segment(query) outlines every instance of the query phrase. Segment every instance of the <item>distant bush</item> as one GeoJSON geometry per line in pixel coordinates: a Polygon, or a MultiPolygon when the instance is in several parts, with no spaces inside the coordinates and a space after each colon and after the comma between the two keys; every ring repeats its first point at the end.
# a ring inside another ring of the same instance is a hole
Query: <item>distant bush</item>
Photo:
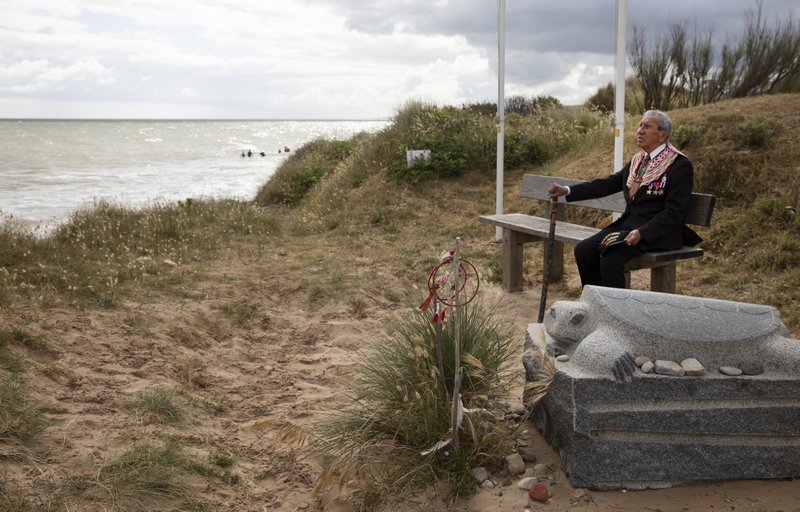
{"type": "Polygon", "coordinates": [[[769,146],[774,132],[774,127],[771,121],[761,116],[754,116],[747,119],[741,123],[737,124],[735,130],[735,138],[739,145],[754,150],[763,149],[769,146]]]}
{"type": "Polygon", "coordinates": [[[468,104],[464,107],[471,112],[479,115],[491,117],[495,117],[497,114],[497,103],[491,102],[482,102],[480,103],[474,103],[468,104]]]}
{"type": "MultiPolygon", "coordinates": [[[[562,103],[555,97],[548,95],[542,95],[535,97],[530,97],[522,95],[509,96],[505,100],[505,114],[514,113],[522,115],[530,115],[546,109],[563,107],[562,103]]],[[[463,108],[477,114],[492,117],[497,116],[497,103],[493,102],[480,102],[482,103],[466,104],[463,108]]]]}
{"type": "Polygon", "coordinates": [[[699,143],[704,131],[703,127],[691,124],[683,124],[675,128],[671,137],[671,143],[679,149],[684,149],[694,144],[699,143]]]}
{"type": "MultiPolygon", "coordinates": [[[[613,114],[615,110],[616,98],[616,91],[614,83],[610,82],[604,86],[599,87],[595,93],[586,100],[584,106],[589,109],[598,111],[604,114],[613,114]]],[[[629,76],[625,81],[625,101],[624,108],[625,112],[640,112],[639,107],[636,105],[641,102],[642,91],[638,79],[633,76],[629,76]]]]}
{"type": "Polygon", "coordinates": [[[446,178],[460,175],[468,169],[483,169],[489,167],[494,158],[495,133],[493,120],[475,114],[470,110],[451,107],[440,107],[418,103],[410,103],[397,113],[394,125],[389,131],[393,136],[396,152],[388,166],[390,176],[398,180],[416,183],[430,179],[446,178]],[[409,169],[406,165],[406,150],[431,150],[430,161],[421,162],[409,169]]]}
{"type": "Polygon", "coordinates": [[[676,108],[694,106],[730,98],[800,91],[800,61],[797,57],[800,40],[800,26],[790,13],[781,13],[776,20],[768,20],[763,11],[763,2],[759,1],[744,16],[745,26],[738,38],[729,39],[720,47],[715,44],[711,32],[702,33],[685,20],[671,22],[669,29],[659,33],[635,24],[628,48],[628,58],[643,91],[643,100],[640,105],[641,110],[656,108],[666,111],[676,108]],[[658,33],[656,40],[647,39],[658,33]]]}
{"type": "Polygon", "coordinates": [[[505,107],[506,113],[514,113],[522,115],[531,115],[541,111],[553,108],[559,108],[563,106],[561,102],[555,97],[547,95],[541,95],[537,97],[529,97],[518,95],[509,97],[505,100],[505,107]]]}
{"type": "MultiPolygon", "coordinates": [[[[470,108],[439,107],[412,102],[399,112],[394,124],[384,135],[391,137],[397,149],[387,166],[391,177],[397,180],[418,183],[430,179],[445,178],[459,175],[467,170],[494,171],[496,163],[496,126],[495,121],[477,113],[470,108]],[[430,162],[422,162],[410,169],[406,168],[405,151],[411,149],[431,149],[430,162]]],[[[543,96],[532,99],[517,97],[511,99],[525,114],[510,111],[506,119],[504,162],[508,168],[544,164],[556,155],[570,150],[588,138],[604,131],[608,123],[602,114],[582,108],[565,108],[555,98],[543,96]]]]}
{"type": "Polygon", "coordinates": [[[585,105],[590,108],[595,108],[605,113],[615,112],[615,89],[613,83],[609,83],[604,86],[599,87],[595,93],[586,100],[585,105]]]}

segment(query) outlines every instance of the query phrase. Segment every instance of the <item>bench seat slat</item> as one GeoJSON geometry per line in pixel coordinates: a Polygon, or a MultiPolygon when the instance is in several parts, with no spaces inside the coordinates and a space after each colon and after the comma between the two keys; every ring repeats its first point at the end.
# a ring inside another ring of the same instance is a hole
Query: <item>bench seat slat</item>
{"type": "MultiPolygon", "coordinates": [[[[479,217],[480,221],[507,229],[528,234],[539,238],[546,239],[549,233],[549,219],[522,214],[505,214],[503,215],[484,215],[479,217]]],[[[631,270],[648,267],[656,263],[701,257],[704,253],[703,249],[697,247],[685,246],[680,249],[645,253],[635,258],[631,270]],[[639,267],[637,263],[647,265],[646,267],[639,267]]],[[[556,241],[575,244],[601,230],[594,228],[560,221],[557,222],[554,236],[556,241]]]]}
{"type": "MultiPolygon", "coordinates": [[[[502,215],[484,215],[479,217],[479,221],[498,226],[542,238],[547,238],[549,231],[549,219],[521,214],[506,214],[502,215]]],[[[598,232],[598,229],[581,225],[558,221],[556,227],[554,236],[556,241],[570,243],[574,244],[598,232]]]]}

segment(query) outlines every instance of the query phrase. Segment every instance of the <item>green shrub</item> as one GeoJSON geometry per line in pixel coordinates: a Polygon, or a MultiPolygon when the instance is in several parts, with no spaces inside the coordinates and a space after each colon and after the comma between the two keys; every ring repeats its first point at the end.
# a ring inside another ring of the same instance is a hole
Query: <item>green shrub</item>
{"type": "Polygon", "coordinates": [[[738,155],[728,152],[718,152],[709,156],[702,162],[697,162],[695,166],[695,178],[694,189],[699,192],[715,195],[719,198],[738,200],[751,195],[752,191],[746,185],[753,171],[740,161],[738,155]]]}
{"type": "Polygon", "coordinates": [[[593,108],[605,113],[610,113],[615,111],[615,88],[613,83],[610,82],[604,86],[600,86],[596,92],[586,100],[585,105],[588,108],[593,108]]]}
{"type": "Polygon", "coordinates": [[[517,167],[524,164],[537,165],[542,165],[552,158],[551,151],[540,140],[527,138],[521,134],[516,134],[515,136],[506,139],[506,151],[504,155],[504,162],[511,168],[517,167]]]}
{"type": "Polygon", "coordinates": [[[507,113],[514,113],[522,115],[533,115],[540,111],[552,108],[558,108],[563,106],[557,98],[547,95],[541,95],[537,97],[528,97],[521,95],[516,95],[506,98],[505,103],[505,109],[507,113]]]}
{"type": "Polygon", "coordinates": [[[390,130],[396,145],[396,151],[388,165],[390,176],[397,180],[413,183],[434,179],[446,178],[460,175],[468,169],[486,169],[495,157],[493,146],[496,140],[493,121],[469,110],[412,103],[398,113],[394,125],[390,130]],[[419,162],[409,169],[406,164],[406,150],[431,150],[431,156],[429,162],[419,162]]]}
{"type": "Polygon", "coordinates": [[[361,138],[355,137],[349,140],[336,140],[318,139],[303,145],[285,162],[281,165],[270,179],[259,191],[255,200],[256,204],[263,206],[275,205],[296,206],[322,179],[336,168],[339,162],[348,158],[356,149],[361,138]]]}
{"type": "Polygon", "coordinates": [[[760,116],[753,116],[736,125],[735,130],[735,139],[739,145],[753,150],[764,149],[768,147],[774,134],[774,124],[769,120],[760,116]]]}
{"type": "MultiPolygon", "coordinates": [[[[392,178],[412,183],[461,175],[466,169],[487,172],[495,171],[496,164],[497,136],[495,122],[478,108],[468,107],[461,109],[412,103],[399,112],[394,123],[383,135],[391,138],[396,147],[386,165],[392,178]],[[430,162],[421,162],[410,169],[406,169],[406,151],[413,149],[431,149],[430,162]]],[[[553,98],[541,97],[530,100],[522,97],[515,99],[519,106],[508,114],[505,126],[504,162],[510,168],[526,165],[542,165],[556,155],[572,149],[605,129],[607,121],[603,115],[583,108],[566,108],[553,98]],[[513,111],[522,110],[524,114],[513,111]]]]}
{"type": "Polygon", "coordinates": [[[703,127],[691,124],[682,124],[674,129],[671,139],[671,143],[681,150],[700,142],[704,132],[703,127]]]}

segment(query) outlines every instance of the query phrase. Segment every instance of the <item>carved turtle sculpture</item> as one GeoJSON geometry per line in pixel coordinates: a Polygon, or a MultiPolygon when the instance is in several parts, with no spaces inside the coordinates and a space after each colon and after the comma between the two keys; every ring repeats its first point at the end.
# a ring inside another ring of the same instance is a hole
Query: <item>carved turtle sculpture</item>
{"type": "Polygon", "coordinates": [[[570,362],[590,373],[606,375],[620,381],[629,380],[635,371],[634,355],[646,355],[652,359],[679,361],[691,357],[696,358],[707,367],[733,366],[755,359],[762,363],[767,372],[800,375],[800,341],[791,339],[788,331],[780,320],[780,312],[770,306],[654,292],[585,286],[580,301],[557,301],[550,309],[544,320],[550,352],[570,354],[570,362]]]}

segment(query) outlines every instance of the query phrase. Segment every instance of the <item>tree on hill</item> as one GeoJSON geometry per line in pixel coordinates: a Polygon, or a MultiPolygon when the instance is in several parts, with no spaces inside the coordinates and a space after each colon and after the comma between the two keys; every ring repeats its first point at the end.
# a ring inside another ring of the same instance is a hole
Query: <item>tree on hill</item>
{"type": "Polygon", "coordinates": [[[686,22],[674,22],[668,33],[653,41],[648,41],[643,27],[635,26],[628,50],[629,58],[642,92],[641,101],[635,108],[640,112],[652,108],[667,110],[715,102],[724,99],[775,93],[800,92],[800,24],[791,16],[777,20],[771,26],[763,16],[762,3],[758,2],[756,8],[745,14],[745,31],[738,40],[724,43],[721,48],[715,47],[711,33],[690,32],[686,22]]]}

